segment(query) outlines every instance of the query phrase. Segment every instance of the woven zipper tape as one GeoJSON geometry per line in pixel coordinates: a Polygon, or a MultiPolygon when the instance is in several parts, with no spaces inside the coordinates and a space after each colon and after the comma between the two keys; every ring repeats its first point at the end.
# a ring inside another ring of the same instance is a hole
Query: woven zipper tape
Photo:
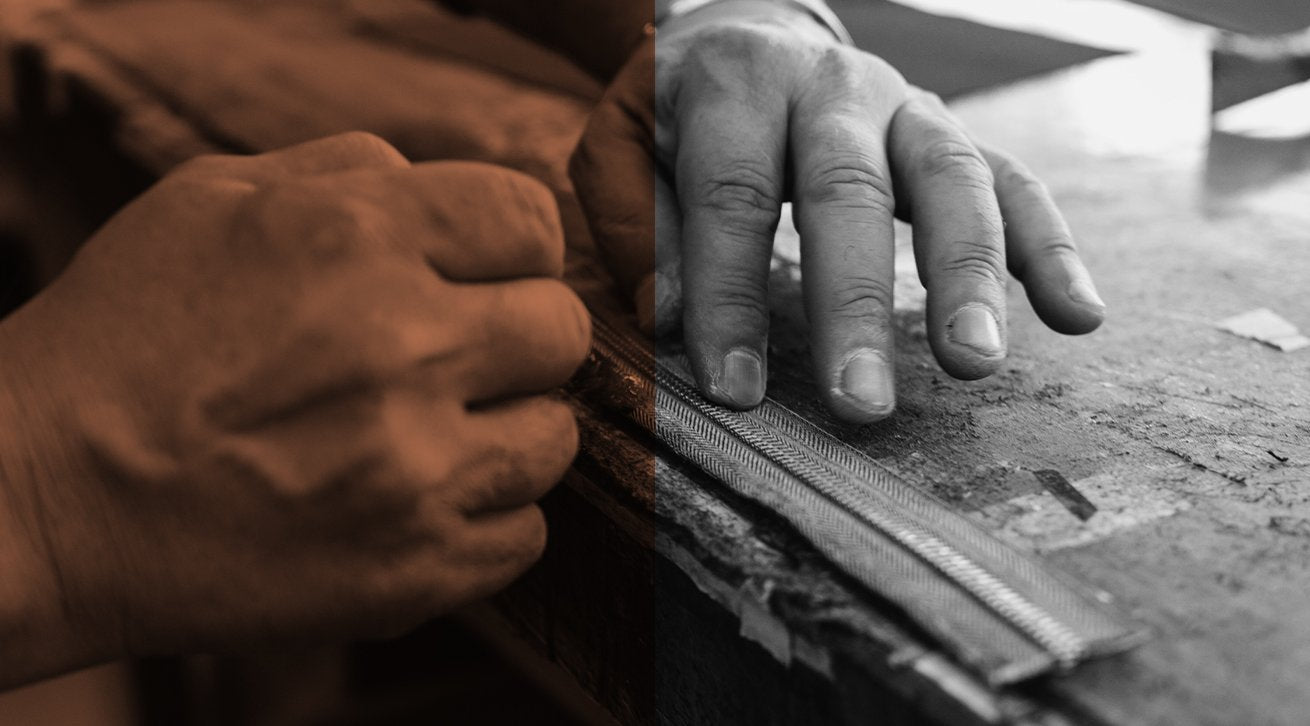
{"type": "Polygon", "coordinates": [[[1142,633],[1079,586],[1002,543],[974,523],[771,399],[751,412],[733,412],[704,400],[692,385],[684,363],[671,357],[657,362],[647,348],[599,320],[595,327],[595,371],[610,378],[611,401],[675,452],[742,495],[764,504],[785,518],[822,553],[869,589],[901,608],[960,661],[995,686],[1018,681],[1055,669],[1067,669],[1089,656],[1122,650],[1140,641],[1142,633]]]}

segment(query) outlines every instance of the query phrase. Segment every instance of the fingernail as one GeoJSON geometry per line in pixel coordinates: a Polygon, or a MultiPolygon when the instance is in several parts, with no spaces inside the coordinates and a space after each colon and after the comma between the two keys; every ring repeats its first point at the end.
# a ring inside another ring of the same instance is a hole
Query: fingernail
{"type": "Polygon", "coordinates": [[[1106,307],[1104,303],[1090,282],[1083,280],[1076,280],[1071,283],[1067,289],[1068,296],[1075,302],[1081,305],[1102,309],[1106,307]]]}
{"type": "Polygon", "coordinates": [[[895,405],[894,376],[892,369],[883,355],[874,350],[863,350],[854,355],[844,367],[841,376],[841,392],[871,414],[883,415],[891,412],[895,405]]]}
{"type": "Polygon", "coordinates": [[[722,395],[735,405],[744,408],[752,407],[760,403],[764,395],[764,383],[763,366],[760,356],[753,351],[745,348],[735,348],[725,355],[721,374],[716,386],[722,395]]]}
{"type": "Polygon", "coordinates": [[[1004,354],[997,320],[988,308],[980,304],[969,304],[960,308],[948,323],[948,338],[954,343],[968,347],[987,357],[996,357],[1004,354]]]}

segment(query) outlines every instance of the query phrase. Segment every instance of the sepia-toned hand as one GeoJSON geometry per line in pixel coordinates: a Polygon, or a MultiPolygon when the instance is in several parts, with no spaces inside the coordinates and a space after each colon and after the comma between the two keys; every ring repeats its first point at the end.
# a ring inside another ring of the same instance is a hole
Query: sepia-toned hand
{"type": "MultiPolygon", "coordinates": [[[[0,673],[9,682],[121,655],[240,647],[246,644],[392,634],[506,585],[539,558],[547,532],[536,501],[562,477],[577,448],[572,411],[548,393],[568,379],[589,349],[589,318],[577,297],[562,283],[563,241],[554,199],[545,187],[519,173],[475,163],[411,164],[376,136],[347,134],[256,157],[204,157],[185,164],[112,219],[88,242],[64,275],[0,326],[5,361],[0,396],[19,423],[0,445],[2,500],[28,557],[21,560],[33,593],[9,599],[28,615],[28,636],[6,640],[31,644],[30,671],[0,673]]],[[[16,646],[5,657],[24,662],[16,646]]]]}

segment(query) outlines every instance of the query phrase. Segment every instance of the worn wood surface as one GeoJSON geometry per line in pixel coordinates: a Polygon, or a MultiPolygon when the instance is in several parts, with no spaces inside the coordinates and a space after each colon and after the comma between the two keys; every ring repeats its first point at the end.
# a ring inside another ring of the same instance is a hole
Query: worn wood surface
{"type": "MultiPolygon", "coordinates": [[[[1265,306],[1310,331],[1310,258],[1305,141],[1249,142],[1208,133],[1210,60],[1204,32],[1171,24],[1147,50],[970,99],[955,108],[980,136],[1017,152],[1047,180],[1074,228],[1113,313],[1103,330],[1088,338],[1067,339],[1041,329],[1016,286],[1012,292],[1011,355],[1000,375],[965,384],[943,375],[928,354],[913,264],[898,263],[898,414],[886,423],[851,430],[831,422],[813,395],[798,284],[784,230],[776,273],[770,393],[983,522],[1008,541],[1114,594],[1157,636],[1137,651],[1003,693],[988,693],[943,661],[901,615],[856,588],[776,519],[660,454],[648,440],[603,418],[585,419],[588,447],[568,487],[549,500],[556,541],[542,568],[505,599],[516,620],[615,712],[632,721],[711,722],[749,714],[753,723],[858,722],[877,708],[907,724],[926,711],[945,723],[1034,720],[1104,723],[1305,723],[1310,703],[1310,612],[1302,606],[1310,577],[1310,351],[1282,353],[1219,331],[1214,321],[1265,306]],[[1084,523],[1041,486],[1033,471],[1058,470],[1100,510],[1084,523]]],[[[390,43],[374,13],[363,36],[345,4],[249,6],[126,1],[44,20],[21,44],[28,55],[42,50],[46,94],[29,115],[58,118],[71,100],[90,96],[121,110],[108,124],[159,172],[204,145],[253,151],[353,127],[380,132],[416,159],[456,156],[516,165],[552,182],[566,208],[572,204],[562,165],[587,110],[579,94],[549,90],[492,70],[390,43]]],[[[574,215],[566,219],[576,251],[573,273],[595,300],[607,294],[586,261],[586,232],[574,215]]]]}

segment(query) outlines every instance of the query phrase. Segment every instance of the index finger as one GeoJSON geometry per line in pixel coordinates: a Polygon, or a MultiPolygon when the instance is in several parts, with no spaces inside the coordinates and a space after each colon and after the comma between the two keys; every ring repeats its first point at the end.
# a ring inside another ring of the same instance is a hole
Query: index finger
{"type": "Polygon", "coordinates": [[[684,331],[690,363],[703,392],[718,403],[740,409],[760,404],[765,394],[767,362],[766,345],[769,321],[766,297],[771,250],[782,203],[786,139],[786,103],[780,91],[763,88],[751,98],[717,97],[701,100],[679,116],[676,187],[683,214],[683,257],[684,331]]]}

